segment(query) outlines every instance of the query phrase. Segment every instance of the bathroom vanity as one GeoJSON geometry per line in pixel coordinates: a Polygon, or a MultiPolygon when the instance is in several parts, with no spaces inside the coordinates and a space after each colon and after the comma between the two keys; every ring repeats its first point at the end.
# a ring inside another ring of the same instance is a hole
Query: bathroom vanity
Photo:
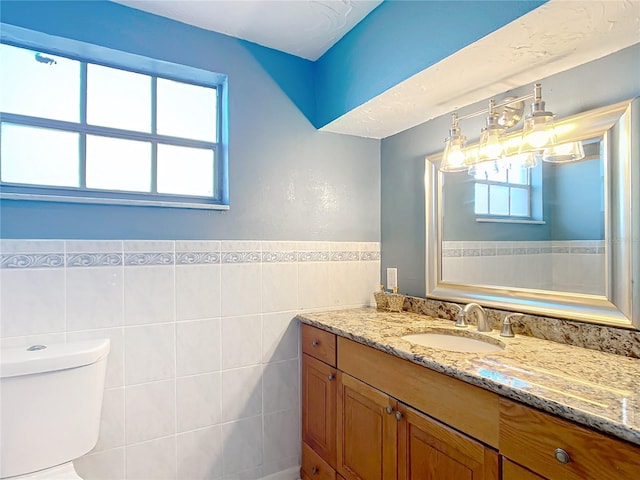
{"type": "Polygon", "coordinates": [[[640,401],[636,382],[640,374],[640,361],[523,336],[502,339],[495,330],[481,335],[473,329],[456,330],[452,322],[415,314],[381,312],[371,309],[350,310],[301,314],[302,370],[302,478],[309,480],[341,479],[350,480],[404,479],[541,480],[625,479],[640,478],[640,401]],[[454,333],[501,345],[501,350],[490,353],[459,353],[424,347],[402,339],[404,335],[421,332],[454,333]]]}

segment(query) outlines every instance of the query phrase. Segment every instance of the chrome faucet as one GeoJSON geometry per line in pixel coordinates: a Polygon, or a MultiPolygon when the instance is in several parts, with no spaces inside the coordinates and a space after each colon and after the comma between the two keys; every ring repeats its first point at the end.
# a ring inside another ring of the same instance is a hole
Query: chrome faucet
{"type": "Polygon", "coordinates": [[[486,314],[484,310],[479,304],[475,303],[468,303],[464,308],[458,316],[458,321],[456,322],[456,326],[463,327],[467,326],[466,318],[470,313],[475,312],[477,320],[477,330],[480,332],[490,332],[491,328],[487,319],[486,314]]]}

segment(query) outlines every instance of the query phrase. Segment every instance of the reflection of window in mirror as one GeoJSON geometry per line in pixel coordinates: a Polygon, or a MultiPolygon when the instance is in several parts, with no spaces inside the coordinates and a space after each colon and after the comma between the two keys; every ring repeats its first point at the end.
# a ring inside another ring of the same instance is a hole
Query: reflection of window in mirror
{"type": "MultiPolygon", "coordinates": [[[[485,169],[476,169],[474,176],[475,182],[475,200],[474,211],[477,218],[492,219],[532,219],[532,187],[541,187],[540,183],[533,185],[532,179],[539,179],[540,175],[532,175],[529,169],[520,168],[504,169],[485,169]]],[[[542,200],[538,194],[536,201],[542,200]]]]}
{"type": "Polygon", "coordinates": [[[578,161],[555,163],[539,160],[534,168],[497,169],[492,167],[475,168],[472,175],[462,172],[447,174],[443,189],[442,281],[467,285],[481,285],[530,289],[546,291],[604,295],[606,263],[604,225],[604,163],[602,159],[600,138],[584,142],[585,157],[578,161]]]}

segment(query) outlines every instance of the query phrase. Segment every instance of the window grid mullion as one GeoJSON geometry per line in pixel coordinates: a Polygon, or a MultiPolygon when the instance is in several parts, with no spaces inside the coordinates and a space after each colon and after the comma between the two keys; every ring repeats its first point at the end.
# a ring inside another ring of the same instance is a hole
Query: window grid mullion
{"type": "MultiPolygon", "coordinates": [[[[151,132],[154,137],[157,136],[157,77],[152,75],[151,80],[151,132]]],[[[151,193],[157,193],[157,158],[158,142],[155,140],[151,140],[151,193]]]]}
{"type": "Polygon", "coordinates": [[[156,140],[162,143],[173,145],[197,148],[212,149],[217,148],[218,144],[211,142],[178,137],[156,135],[155,137],[149,133],[124,130],[108,127],[104,127],[50,119],[13,114],[9,114],[4,112],[0,112],[3,122],[23,125],[62,130],[84,134],[91,134],[116,138],[127,139],[151,142],[156,140]]]}
{"type": "Polygon", "coordinates": [[[79,189],[87,189],[86,180],[86,145],[87,107],[87,62],[80,62],[80,124],[82,128],[79,133],[79,189]]]}

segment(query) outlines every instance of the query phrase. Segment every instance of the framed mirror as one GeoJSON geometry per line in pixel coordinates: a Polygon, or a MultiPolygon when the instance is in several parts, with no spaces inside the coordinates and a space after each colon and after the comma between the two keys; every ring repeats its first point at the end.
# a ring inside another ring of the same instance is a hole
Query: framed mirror
{"type": "MultiPolygon", "coordinates": [[[[640,98],[571,116],[555,123],[558,143],[581,142],[586,156],[579,161],[554,164],[541,162],[533,169],[515,169],[498,172],[476,171],[473,177],[466,172],[444,173],[437,170],[443,153],[427,156],[425,169],[427,288],[427,297],[464,303],[475,302],[488,307],[636,329],[640,326],[640,98]]],[[[520,132],[507,135],[506,141],[513,140],[520,132]]]]}

